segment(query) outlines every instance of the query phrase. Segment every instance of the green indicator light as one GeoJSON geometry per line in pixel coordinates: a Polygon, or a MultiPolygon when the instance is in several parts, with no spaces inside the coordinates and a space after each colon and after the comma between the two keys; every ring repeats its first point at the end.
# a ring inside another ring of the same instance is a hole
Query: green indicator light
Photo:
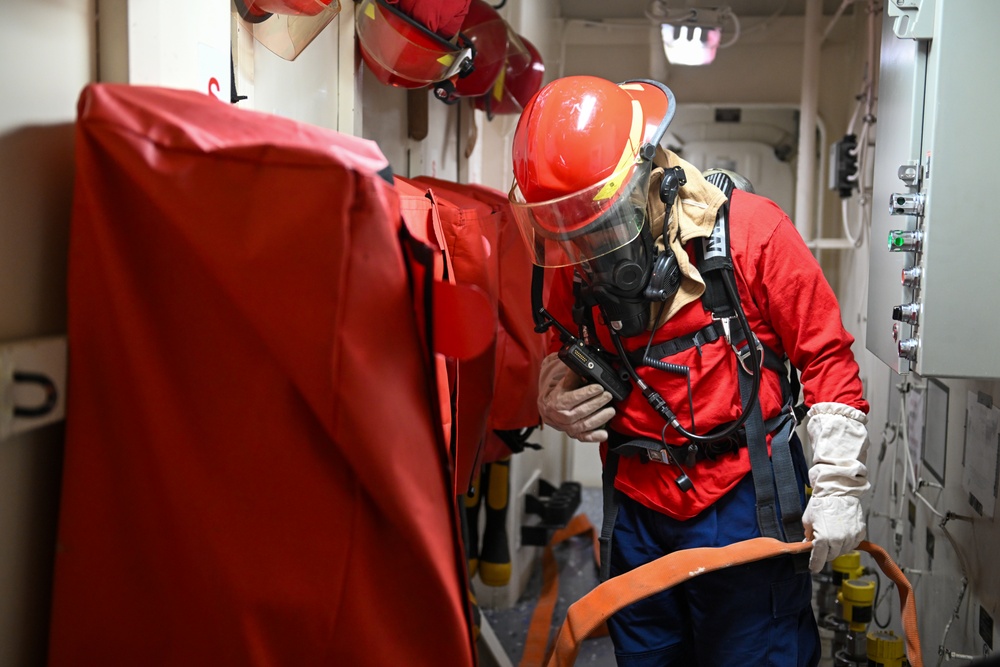
{"type": "Polygon", "coordinates": [[[904,239],[900,236],[896,236],[894,240],[895,245],[899,246],[901,247],[904,243],[904,239]]]}

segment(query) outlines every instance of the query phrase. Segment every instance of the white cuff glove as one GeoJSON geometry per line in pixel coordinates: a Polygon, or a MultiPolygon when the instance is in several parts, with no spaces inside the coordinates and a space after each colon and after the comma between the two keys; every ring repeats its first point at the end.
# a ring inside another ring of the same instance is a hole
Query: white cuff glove
{"type": "Polygon", "coordinates": [[[558,353],[551,353],[543,359],[540,370],[538,408],[543,422],[580,441],[587,442],[603,442],[609,437],[604,427],[615,414],[614,407],[608,406],[613,396],[598,384],[586,384],[585,380],[569,369],[558,357],[558,353]]]}
{"type": "Polygon", "coordinates": [[[870,487],[867,477],[866,461],[868,444],[865,413],[841,403],[818,403],[809,410],[807,428],[813,450],[813,465],[809,471],[812,494],[802,518],[806,538],[814,541],[809,565],[810,571],[819,572],[827,562],[854,549],[865,536],[865,524],[861,499],[870,487]]]}

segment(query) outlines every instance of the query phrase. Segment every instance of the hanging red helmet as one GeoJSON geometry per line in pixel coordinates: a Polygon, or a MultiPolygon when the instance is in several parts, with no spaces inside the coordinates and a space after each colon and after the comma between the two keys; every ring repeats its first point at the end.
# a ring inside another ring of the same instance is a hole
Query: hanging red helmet
{"type": "Polygon", "coordinates": [[[401,12],[410,17],[431,31],[449,40],[453,38],[458,33],[469,10],[470,0],[394,0],[401,12]]]}
{"type": "Polygon", "coordinates": [[[435,95],[444,102],[456,102],[459,97],[476,97],[486,94],[491,89],[503,70],[508,46],[508,25],[493,7],[483,0],[471,0],[468,13],[461,27],[460,34],[471,42],[474,54],[473,59],[474,70],[468,75],[435,87],[435,95]]]}
{"type": "Polygon", "coordinates": [[[672,92],[662,84],[644,79],[616,84],[594,76],[572,76],[556,80],[542,88],[525,106],[515,131],[512,150],[515,183],[509,195],[517,221],[538,266],[556,266],[583,262],[620,248],[636,238],[644,222],[649,177],[656,148],[676,110],[672,92]]]}
{"type": "Polygon", "coordinates": [[[519,114],[527,102],[541,87],[544,77],[544,63],[536,47],[527,39],[509,30],[507,52],[505,66],[488,94],[476,98],[475,107],[486,112],[489,119],[498,114],[519,114]]]}
{"type": "Polygon", "coordinates": [[[339,0],[232,0],[240,16],[252,25],[252,31],[255,39],[278,56],[287,60],[294,60],[297,56],[339,13],[341,8],[339,0]]]}
{"type": "Polygon", "coordinates": [[[456,41],[451,41],[436,33],[385,0],[363,0],[358,9],[356,28],[362,58],[375,77],[384,84],[407,88],[421,88],[466,73],[472,69],[472,47],[459,36],[456,41]]]}
{"type": "Polygon", "coordinates": [[[255,23],[265,20],[275,13],[308,16],[314,16],[323,11],[333,2],[339,6],[339,2],[335,0],[233,0],[238,12],[245,20],[255,23]]]}

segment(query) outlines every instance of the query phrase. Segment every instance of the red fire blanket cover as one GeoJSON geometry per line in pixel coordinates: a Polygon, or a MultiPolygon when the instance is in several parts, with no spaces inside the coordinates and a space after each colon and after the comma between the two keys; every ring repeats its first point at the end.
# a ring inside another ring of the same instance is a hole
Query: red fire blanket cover
{"type": "Polygon", "coordinates": [[[494,432],[500,430],[514,431],[537,426],[540,422],[537,406],[537,380],[544,351],[544,337],[535,332],[531,308],[531,288],[532,262],[515,223],[507,196],[498,190],[479,184],[462,184],[421,175],[412,181],[433,189],[439,198],[474,211],[486,206],[490,213],[492,235],[481,238],[485,253],[495,274],[491,279],[495,285],[498,324],[492,394],[485,431],[487,440],[480,460],[484,463],[496,461],[510,455],[511,451],[494,432]]]}
{"type": "MultiPolygon", "coordinates": [[[[449,274],[457,283],[474,286],[487,296],[490,306],[490,326],[497,331],[498,258],[492,250],[496,247],[497,229],[493,208],[487,204],[455,196],[443,189],[430,189],[423,185],[424,196],[432,205],[439,220],[444,253],[448,259],[449,274]]],[[[483,446],[486,438],[487,422],[493,403],[496,352],[495,337],[493,343],[480,355],[455,362],[451,379],[451,388],[455,409],[455,455],[456,493],[464,493],[468,490],[483,459],[483,446]]],[[[397,182],[402,186],[420,188],[421,182],[397,177],[397,182]]]]}
{"type": "Polygon", "coordinates": [[[83,90],[78,107],[76,177],[69,266],[69,376],[66,447],[50,641],[50,665],[474,665],[467,583],[430,355],[414,300],[414,244],[408,244],[384,158],[374,143],[268,115],[243,111],[199,93],[98,83],[83,90]]]}

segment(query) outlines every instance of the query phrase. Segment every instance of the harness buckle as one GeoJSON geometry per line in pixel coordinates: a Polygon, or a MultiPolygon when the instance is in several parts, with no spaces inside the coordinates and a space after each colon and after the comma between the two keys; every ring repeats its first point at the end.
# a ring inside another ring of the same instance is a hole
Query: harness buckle
{"type": "Polygon", "coordinates": [[[732,346],[731,332],[730,325],[730,318],[726,317],[722,317],[720,318],[713,318],[720,322],[723,328],[723,332],[726,342],[732,346]]]}
{"type": "Polygon", "coordinates": [[[649,460],[660,463],[670,463],[667,453],[665,449],[654,450],[649,448],[647,451],[647,456],[649,460]]]}
{"type": "Polygon", "coordinates": [[[756,335],[751,332],[754,344],[752,347],[749,343],[741,349],[737,349],[735,345],[731,345],[743,369],[748,375],[754,374],[747,364],[747,360],[754,346],[757,351],[761,366],[763,363],[763,347],[756,335]]]}

